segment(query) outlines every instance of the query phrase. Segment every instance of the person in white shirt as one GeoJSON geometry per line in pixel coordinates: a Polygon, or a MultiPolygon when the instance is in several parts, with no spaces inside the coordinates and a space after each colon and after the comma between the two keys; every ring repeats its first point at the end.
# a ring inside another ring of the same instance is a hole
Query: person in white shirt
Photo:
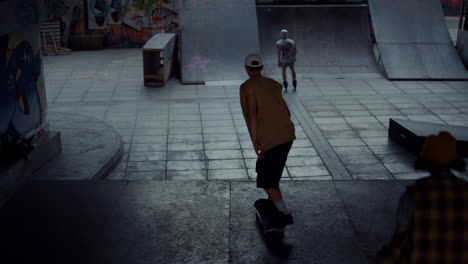
{"type": "Polygon", "coordinates": [[[295,44],[293,40],[287,38],[288,32],[285,28],[281,32],[281,39],[277,41],[276,45],[277,47],[278,67],[282,67],[282,71],[283,85],[285,89],[285,92],[287,92],[288,84],[286,74],[286,70],[289,66],[292,74],[293,84],[293,88],[296,92],[297,83],[295,70],[294,66],[296,59],[297,50],[295,44]]]}

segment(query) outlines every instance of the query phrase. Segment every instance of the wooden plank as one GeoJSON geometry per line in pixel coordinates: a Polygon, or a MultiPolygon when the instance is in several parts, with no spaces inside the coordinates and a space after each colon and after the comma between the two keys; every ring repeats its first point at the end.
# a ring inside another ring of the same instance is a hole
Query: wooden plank
{"type": "Polygon", "coordinates": [[[158,82],[144,82],[144,85],[147,86],[161,87],[164,86],[164,83],[160,82],[162,83],[158,82]]]}
{"type": "Polygon", "coordinates": [[[164,72],[165,77],[164,78],[165,83],[167,82],[170,77],[172,72],[173,62],[171,59],[167,65],[167,67],[165,67],[164,72]]]}
{"type": "Polygon", "coordinates": [[[144,77],[146,79],[164,79],[164,74],[145,74],[144,77]]]}
{"type": "MultiPolygon", "coordinates": [[[[44,37],[42,38],[43,44],[42,48],[43,48],[44,55],[48,55],[47,52],[46,38],[44,37]]],[[[41,35],[42,36],[43,36],[46,34],[42,32],[41,35]]]]}
{"type": "Polygon", "coordinates": [[[57,44],[53,35],[51,33],[52,41],[53,45],[56,52],[57,52],[57,44]]]}
{"type": "Polygon", "coordinates": [[[55,29],[60,29],[60,25],[53,25],[49,26],[40,26],[40,30],[55,29]]]}

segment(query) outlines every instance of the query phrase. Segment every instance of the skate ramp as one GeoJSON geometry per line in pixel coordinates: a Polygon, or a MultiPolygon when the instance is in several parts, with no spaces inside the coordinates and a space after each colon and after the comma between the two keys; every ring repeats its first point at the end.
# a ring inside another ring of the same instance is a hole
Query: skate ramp
{"type": "Polygon", "coordinates": [[[247,78],[243,65],[245,56],[250,53],[259,52],[258,30],[255,6],[255,0],[238,0],[234,1],[228,0],[182,0],[180,8],[180,23],[182,28],[181,51],[182,83],[203,83],[207,81],[240,80],[247,78]]]}
{"type": "Polygon", "coordinates": [[[445,21],[441,5],[439,0],[369,0],[369,7],[375,36],[379,52],[379,66],[382,67],[388,79],[468,79],[468,74],[461,61],[452,43],[445,21]]]}
{"type": "Polygon", "coordinates": [[[276,43],[280,37],[280,31],[284,28],[289,31],[288,37],[294,40],[298,51],[296,65],[298,77],[306,78],[335,77],[345,77],[351,75],[381,77],[377,67],[371,47],[370,30],[367,7],[363,6],[332,7],[308,6],[286,6],[266,7],[258,6],[257,12],[260,40],[261,53],[264,58],[265,72],[269,75],[281,75],[281,68],[277,67],[276,43]]]}

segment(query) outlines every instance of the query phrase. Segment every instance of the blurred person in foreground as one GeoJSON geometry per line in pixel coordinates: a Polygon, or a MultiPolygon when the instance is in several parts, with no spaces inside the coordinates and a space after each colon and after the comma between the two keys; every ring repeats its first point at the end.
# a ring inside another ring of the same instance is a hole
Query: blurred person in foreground
{"type": "Polygon", "coordinates": [[[449,133],[444,131],[436,135],[432,135],[427,138],[420,154],[415,163],[416,169],[427,170],[430,175],[415,181],[415,183],[409,186],[401,197],[398,205],[396,221],[397,226],[390,243],[383,246],[377,256],[370,257],[373,263],[385,264],[389,263],[426,264],[468,264],[468,182],[454,175],[451,170],[465,171],[465,163],[458,157],[456,147],[456,139],[449,133]]]}

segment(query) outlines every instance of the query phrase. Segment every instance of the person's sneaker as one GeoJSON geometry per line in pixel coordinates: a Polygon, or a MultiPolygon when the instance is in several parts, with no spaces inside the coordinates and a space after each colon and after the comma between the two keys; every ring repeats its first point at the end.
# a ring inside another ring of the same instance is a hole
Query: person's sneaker
{"type": "Polygon", "coordinates": [[[293,80],[293,91],[296,91],[297,85],[297,81],[295,80],[293,80]]]}
{"type": "Polygon", "coordinates": [[[280,217],[279,217],[281,222],[285,225],[289,225],[294,224],[294,220],[292,215],[290,214],[286,214],[280,211],[278,211],[280,217]]]}

